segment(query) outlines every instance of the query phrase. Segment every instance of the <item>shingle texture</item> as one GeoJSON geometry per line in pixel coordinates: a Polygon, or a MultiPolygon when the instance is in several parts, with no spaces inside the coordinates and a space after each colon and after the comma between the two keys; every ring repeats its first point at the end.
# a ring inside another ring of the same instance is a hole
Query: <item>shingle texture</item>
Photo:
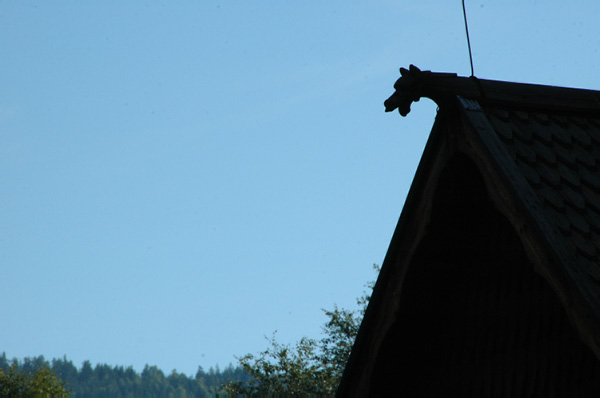
{"type": "Polygon", "coordinates": [[[495,131],[521,172],[541,201],[549,219],[555,224],[576,257],[577,271],[583,273],[593,285],[600,286],[600,115],[575,115],[537,111],[524,111],[513,108],[487,107],[485,112],[495,131]]]}

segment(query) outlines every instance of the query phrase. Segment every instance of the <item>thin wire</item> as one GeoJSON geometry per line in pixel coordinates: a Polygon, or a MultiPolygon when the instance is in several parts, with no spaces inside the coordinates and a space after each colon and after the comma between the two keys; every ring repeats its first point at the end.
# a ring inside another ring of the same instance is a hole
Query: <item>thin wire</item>
{"type": "Polygon", "coordinates": [[[466,10],[465,5],[465,0],[462,0],[463,13],[464,17],[468,47],[471,71],[471,75],[473,78],[474,74],[474,70],[472,54],[470,40],[469,35],[469,31],[468,27],[466,10]]]}

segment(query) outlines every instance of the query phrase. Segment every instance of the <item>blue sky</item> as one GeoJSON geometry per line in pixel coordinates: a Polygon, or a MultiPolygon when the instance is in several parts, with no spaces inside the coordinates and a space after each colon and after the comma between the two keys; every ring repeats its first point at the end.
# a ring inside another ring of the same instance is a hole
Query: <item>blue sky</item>
{"type": "MultiPolygon", "coordinates": [[[[373,279],[372,263],[381,264],[435,116],[436,105],[427,99],[415,104],[409,117],[383,113],[383,101],[392,93],[399,67],[413,63],[422,69],[470,75],[461,1],[208,1],[144,2],[5,1],[0,6],[0,180],[0,349],[10,357],[69,357],[79,366],[83,360],[142,369],[145,363],[193,375],[198,368],[235,363],[235,356],[262,351],[274,329],[282,342],[294,342],[302,336],[318,337],[325,318],[320,309],[337,305],[352,309],[366,282],[373,279]]],[[[476,74],[480,78],[600,89],[600,3],[594,0],[557,1],[546,0],[466,1],[476,74]]]]}

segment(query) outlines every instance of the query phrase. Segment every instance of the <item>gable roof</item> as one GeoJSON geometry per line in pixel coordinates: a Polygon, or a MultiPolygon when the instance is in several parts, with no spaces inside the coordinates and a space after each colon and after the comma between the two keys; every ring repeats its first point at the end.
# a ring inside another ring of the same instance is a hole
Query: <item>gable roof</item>
{"type": "Polygon", "coordinates": [[[398,299],[401,284],[419,239],[424,233],[431,209],[428,205],[435,187],[436,175],[448,158],[447,152],[464,152],[476,163],[495,206],[505,215],[519,236],[536,271],[549,283],[586,345],[600,358],[600,91],[513,83],[462,77],[452,74],[427,72],[411,66],[409,70],[401,69],[402,76],[395,84],[396,91],[385,103],[386,111],[398,110],[403,117],[409,113],[411,104],[424,96],[432,99],[440,106],[437,117],[391,243],[337,395],[350,396],[349,389],[364,365],[377,353],[377,334],[387,326],[395,304],[388,301],[398,299]],[[462,126],[461,132],[443,127],[450,119],[462,126]]]}

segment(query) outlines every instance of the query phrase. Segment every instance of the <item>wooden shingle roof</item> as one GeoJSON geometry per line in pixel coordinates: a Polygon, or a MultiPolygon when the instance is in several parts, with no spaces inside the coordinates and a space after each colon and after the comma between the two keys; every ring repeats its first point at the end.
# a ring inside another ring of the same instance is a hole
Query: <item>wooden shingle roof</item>
{"type": "Polygon", "coordinates": [[[563,264],[570,277],[574,279],[595,308],[600,304],[600,113],[575,114],[551,112],[527,112],[505,108],[493,107],[486,109],[486,116],[510,159],[523,176],[541,208],[531,210],[557,234],[556,243],[565,246],[563,264]]]}
{"type": "Polygon", "coordinates": [[[431,210],[427,208],[436,178],[436,165],[449,152],[457,151],[465,153],[476,163],[495,206],[505,215],[521,240],[536,272],[548,282],[584,342],[596,356],[600,358],[600,91],[513,83],[462,77],[452,74],[427,72],[412,66],[409,70],[401,69],[402,76],[395,84],[396,91],[385,103],[386,111],[398,110],[404,116],[408,115],[412,103],[424,96],[433,99],[439,106],[438,116],[401,216],[337,396],[354,396],[351,392],[363,372],[369,373],[367,362],[373,361],[382,338],[379,334],[388,327],[399,304],[388,301],[400,300],[403,278],[411,264],[411,259],[418,241],[425,233],[431,210]],[[451,119],[463,127],[459,129],[442,127],[451,119]]]}

